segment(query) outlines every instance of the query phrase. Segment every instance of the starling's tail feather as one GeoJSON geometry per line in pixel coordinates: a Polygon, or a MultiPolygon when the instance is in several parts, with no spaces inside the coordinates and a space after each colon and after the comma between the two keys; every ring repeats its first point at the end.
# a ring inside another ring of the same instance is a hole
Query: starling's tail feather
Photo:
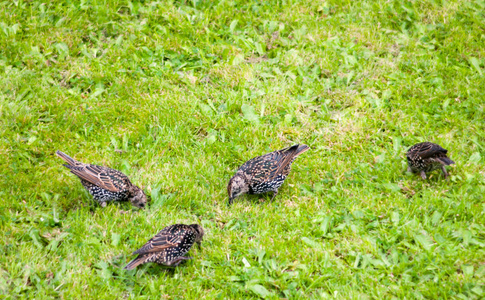
{"type": "Polygon", "coordinates": [[[298,144],[292,147],[294,147],[296,146],[297,147],[295,152],[294,155],[295,156],[297,156],[310,149],[310,147],[304,144],[298,145],[298,144]]]}
{"type": "Polygon", "coordinates": [[[455,164],[456,163],[449,158],[447,157],[442,157],[438,159],[444,164],[447,165],[455,164]]]}
{"type": "Polygon", "coordinates": [[[138,257],[136,258],[127,264],[124,268],[126,270],[131,270],[135,268],[141,264],[143,264],[145,261],[146,260],[142,257],[138,257]]]}
{"type": "Polygon", "coordinates": [[[286,148],[281,151],[285,152],[288,156],[294,157],[297,156],[306,151],[310,149],[307,145],[301,144],[297,144],[290,147],[286,148]]]}
{"type": "Polygon", "coordinates": [[[274,173],[273,177],[270,179],[273,179],[289,164],[299,155],[306,151],[310,149],[307,145],[302,144],[302,145],[297,144],[287,148],[280,150],[284,153],[283,155],[283,159],[280,163],[278,168],[274,173]]]}
{"type": "Polygon", "coordinates": [[[58,156],[68,163],[68,165],[74,166],[75,164],[76,166],[77,161],[72,158],[66,154],[61,151],[57,150],[56,153],[57,157],[58,156]]]}

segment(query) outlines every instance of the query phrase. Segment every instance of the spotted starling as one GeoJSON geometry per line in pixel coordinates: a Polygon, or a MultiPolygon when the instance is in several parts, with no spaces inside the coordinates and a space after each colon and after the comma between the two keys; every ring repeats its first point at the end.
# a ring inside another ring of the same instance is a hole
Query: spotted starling
{"type": "Polygon", "coordinates": [[[124,269],[131,270],[142,264],[153,262],[167,266],[178,266],[182,261],[190,259],[192,258],[183,256],[188,252],[195,242],[198,244],[199,248],[203,238],[204,232],[202,227],[197,224],[186,225],[182,224],[176,224],[164,228],[151,239],[141,248],[132,253],[139,256],[126,265],[124,269]]]}
{"type": "Polygon", "coordinates": [[[56,154],[65,161],[68,163],[63,165],[70,169],[73,174],[77,175],[80,179],[82,184],[85,188],[102,207],[106,206],[107,202],[116,201],[130,201],[135,207],[143,208],[147,202],[147,198],[142,189],[131,183],[128,177],[119,171],[107,167],[87,164],[77,161],[61,151],[57,151],[56,154]]]}
{"type": "Polygon", "coordinates": [[[408,172],[412,172],[415,173],[419,172],[422,178],[426,180],[426,173],[430,172],[437,169],[441,169],[446,179],[448,174],[445,168],[446,165],[450,165],[456,163],[446,156],[447,150],[436,144],[429,142],[422,142],[424,143],[419,143],[411,147],[408,151],[406,156],[408,163],[408,172]]]}
{"type": "Polygon", "coordinates": [[[227,188],[229,196],[229,205],[232,204],[233,200],[240,195],[245,193],[252,194],[259,194],[269,192],[273,192],[272,201],[278,193],[278,190],[290,172],[292,162],[296,159],[297,156],[310,149],[307,145],[297,145],[293,146],[266,154],[262,156],[256,157],[248,161],[241,166],[230,180],[227,188]]]}

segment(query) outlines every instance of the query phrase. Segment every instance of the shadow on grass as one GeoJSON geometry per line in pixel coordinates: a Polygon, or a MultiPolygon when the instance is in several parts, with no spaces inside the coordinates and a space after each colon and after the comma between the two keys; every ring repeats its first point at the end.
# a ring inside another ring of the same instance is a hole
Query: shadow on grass
{"type": "Polygon", "coordinates": [[[271,200],[272,196],[273,197],[272,193],[266,193],[264,194],[246,194],[237,198],[233,200],[231,206],[238,202],[241,203],[259,204],[262,205],[266,203],[277,203],[278,201],[278,196],[275,197],[275,199],[271,200]]]}
{"type": "MultiPolygon", "coordinates": [[[[183,268],[187,267],[187,262],[182,262],[179,266],[175,267],[166,266],[153,263],[148,263],[138,267],[132,270],[124,270],[125,275],[126,277],[139,276],[143,276],[147,275],[152,276],[158,276],[164,274],[167,276],[173,277],[177,268],[183,268]]],[[[120,266],[121,271],[125,266],[120,266]]]]}

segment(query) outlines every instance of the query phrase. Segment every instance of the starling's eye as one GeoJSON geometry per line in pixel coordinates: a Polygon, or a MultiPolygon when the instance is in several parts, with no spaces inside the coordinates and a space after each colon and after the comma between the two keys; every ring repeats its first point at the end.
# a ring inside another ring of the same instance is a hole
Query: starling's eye
{"type": "Polygon", "coordinates": [[[142,209],[145,205],[146,204],[140,204],[140,206],[142,209]]]}

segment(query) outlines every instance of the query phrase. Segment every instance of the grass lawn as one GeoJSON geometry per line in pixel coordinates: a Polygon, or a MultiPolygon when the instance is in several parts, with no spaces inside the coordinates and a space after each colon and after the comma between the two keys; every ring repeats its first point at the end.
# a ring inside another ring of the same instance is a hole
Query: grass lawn
{"type": "Polygon", "coordinates": [[[373,299],[481,299],[485,298],[485,5],[483,0],[419,1],[377,0],[330,1],[289,0],[267,1],[224,0],[154,1],[91,0],[74,1],[4,0],[0,2],[0,254],[0,298],[122,299],[129,298],[164,299],[306,298],[373,299]],[[299,157],[274,202],[269,201],[270,195],[242,197],[228,208],[227,182],[245,160],[298,143],[308,144],[312,149],[299,157]],[[83,162],[106,165],[124,172],[152,198],[150,208],[140,211],[127,203],[111,204],[101,209],[54,153],[59,149],[83,162]],[[177,223],[201,223],[206,232],[201,251],[194,247],[188,254],[195,258],[173,270],[150,263],[132,271],[123,270],[132,253],[165,226],[177,223]],[[424,182],[418,175],[406,173],[405,153],[411,145],[424,141],[436,142],[447,149],[455,162],[446,181],[437,170],[424,182]]]}

